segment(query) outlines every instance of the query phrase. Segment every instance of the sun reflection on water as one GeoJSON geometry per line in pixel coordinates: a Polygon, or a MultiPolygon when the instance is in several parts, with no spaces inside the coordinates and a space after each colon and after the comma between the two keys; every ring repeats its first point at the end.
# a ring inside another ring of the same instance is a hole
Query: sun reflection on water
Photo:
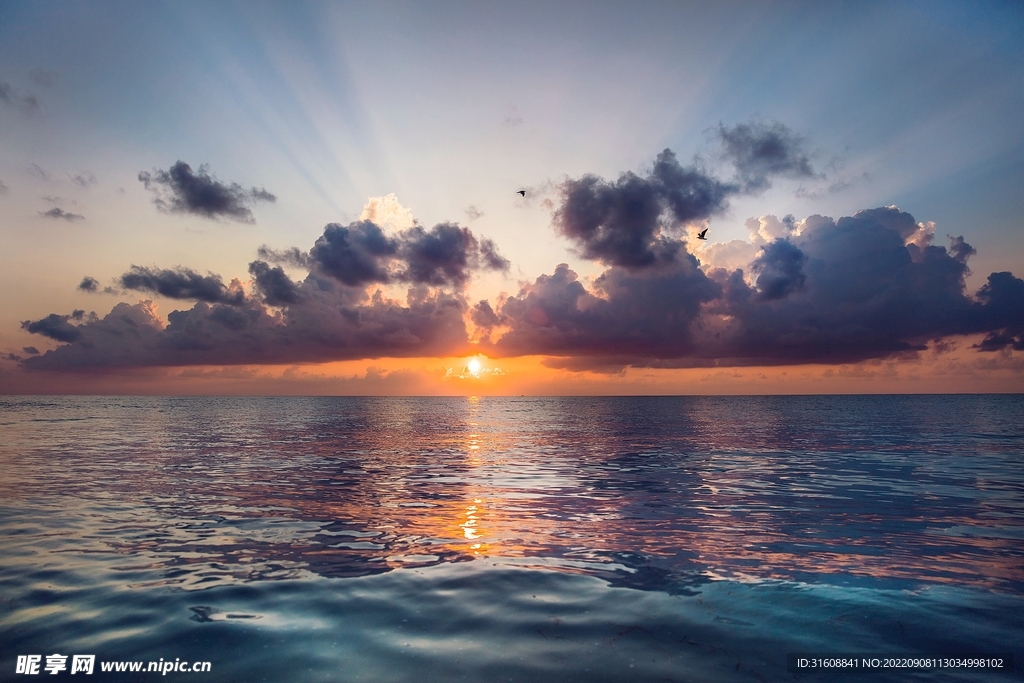
{"type": "MultiPolygon", "coordinates": [[[[892,428],[892,442],[865,453],[828,440],[757,404],[743,406],[758,426],[744,429],[729,405],[639,401],[623,415],[624,401],[466,398],[429,400],[369,399],[288,403],[205,400],[176,404],[128,401],[123,421],[79,422],[74,439],[40,421],[14,421],[0,450],[6,475],[0,486],[5,500],[52,500],[54,513],[68,516],[62,538],[83,552],[128,557],[140,583],[202,588],[212,581],[253,581],[312,573],[327,576],[350,576],[480,557],[541,558],[568,568],[627,563],[666,571],[763,579],[841,575],[993,587],[1021,584],[1022,502],[1002,492],[1021,489],[1020,474],[994,455],[965,459],[907,448],[904,432],[917,427],[902,422],[892,428]]],[[[950,452],[966,452],[976,446],[965,436],[950,452]]],[[[60,405],[60,416],[75,415],[74,409],[60,405]]]]}

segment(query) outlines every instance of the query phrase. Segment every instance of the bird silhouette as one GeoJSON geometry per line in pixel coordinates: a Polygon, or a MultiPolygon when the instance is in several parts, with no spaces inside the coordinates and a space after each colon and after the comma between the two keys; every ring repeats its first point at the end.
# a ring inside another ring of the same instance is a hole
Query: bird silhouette
{"type": "Polygon", "coordinates": [[[520,190],[516,192],[525,198],[526,191],[524,190],[520,190]]]}
{"type": "Polygon", "coordinates": [[[708,230],[706,227],[705,229],[698,233],[697,238],[701,240],[706,240],[706,234],[708,230]]]}

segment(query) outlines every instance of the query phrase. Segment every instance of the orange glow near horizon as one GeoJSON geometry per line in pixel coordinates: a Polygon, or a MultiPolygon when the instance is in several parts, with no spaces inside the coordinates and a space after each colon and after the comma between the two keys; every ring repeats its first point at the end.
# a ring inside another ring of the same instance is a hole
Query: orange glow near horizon
{"type": "Polygon", "coordinates": [[[314,364],[127,369],[102,373],[0,372],[0,394],[142,394],[480,396],[517,395],[696,395],[877,393],[1024,393],[1024,355],[1007,352],[979,353],[970,346],[979,340],[965,337],[951,352],[922,351],[918,356],[840,365],[805,365],[766,367],[642,368],[579,370],[558,367],[570,359],[530,356],[491,359],[483,355],[436,358],[398,358],[342,361],[314,364]]]}

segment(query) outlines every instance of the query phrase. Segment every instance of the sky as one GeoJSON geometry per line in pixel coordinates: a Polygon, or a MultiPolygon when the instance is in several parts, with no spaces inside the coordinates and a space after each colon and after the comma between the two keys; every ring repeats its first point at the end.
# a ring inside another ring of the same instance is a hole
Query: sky
{"type": "Polygon", "coordinates": [[[1016,2],[431,3],[0,2],[0,393],[475,395],[1024,392],[1024,6],[1016,2]]]}

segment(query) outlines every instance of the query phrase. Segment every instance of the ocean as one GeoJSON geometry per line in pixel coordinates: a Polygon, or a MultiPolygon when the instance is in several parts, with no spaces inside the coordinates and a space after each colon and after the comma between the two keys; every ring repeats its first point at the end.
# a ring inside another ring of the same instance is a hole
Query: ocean
{"type": "Polygon", "coordinates": [[[0,679],[263,681],[903,681],[1019,680],[1024,662],[1024,396],[1016,395],[897,396],[458,398],[0,397],[0,679]]]}

